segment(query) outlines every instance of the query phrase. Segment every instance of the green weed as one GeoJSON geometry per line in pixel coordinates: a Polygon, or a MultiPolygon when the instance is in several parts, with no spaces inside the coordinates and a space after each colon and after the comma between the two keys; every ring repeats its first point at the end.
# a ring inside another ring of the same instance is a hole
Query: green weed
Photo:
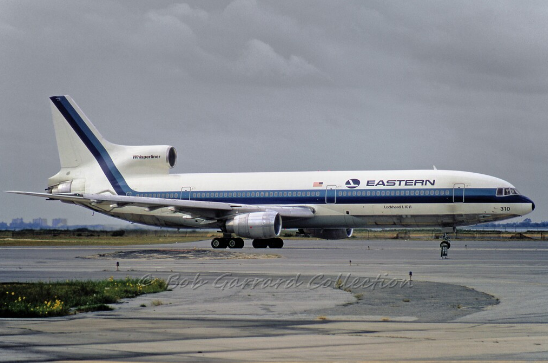
{"type": "Polygon", "coordinates": [[[131,298],[144,294],[165,291],[167,287],[165,280],[153,279],[144,282],[138,279],[128,278],[115,281],[112,277],[106,280],[90,281],[39,282],[33,283],[6,283],[0,284],[0,317],[37,317],[62,316],[78,312],[112,310],[107,304],[113,304],[124,298],[131,298]]]}

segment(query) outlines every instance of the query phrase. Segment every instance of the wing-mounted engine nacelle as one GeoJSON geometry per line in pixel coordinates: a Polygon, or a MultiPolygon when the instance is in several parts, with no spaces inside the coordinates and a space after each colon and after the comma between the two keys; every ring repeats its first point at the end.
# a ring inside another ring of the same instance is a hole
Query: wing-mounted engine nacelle
{"type": "Polygon", "coordinates": [[[227,233],[235,233],[237,236],[256,239],[264,239],[273,238],[279,236],[282,226],[281,216],[276,212],[271,211],[269,212],[256,212],[238,215],[231,220],[227,221],[226,226],[227,233]]]}
{"type": "Polygon", "coordinates": [[[168,173],[170,169],[175,166],[177,159],[177,153],[174,147],[166,145],[156,145],[152,146],[125,146],[117,147],[112,154],[112,158],[117,167],[122,171],[136,174],[145,173],[168,173]]]}
{"type": "Polygon", "coordinates": [[[353,233],[353,229],[318,229],[303,229],[304,233],[308,234],[311,236],[318,238],[330,240],[343,239],[351,237],[353,233]]]}

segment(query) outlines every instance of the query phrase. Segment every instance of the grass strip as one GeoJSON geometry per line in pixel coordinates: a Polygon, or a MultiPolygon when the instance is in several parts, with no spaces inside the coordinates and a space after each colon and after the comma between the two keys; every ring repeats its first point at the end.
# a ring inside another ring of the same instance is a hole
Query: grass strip
{"type": "Polygon", "coordinates": [[[204,240],[212,240],[208,237],[155,237],[124,237],[120,238],[106,237],[64,237],[36,236],[38,237],[29,236],[22,238],[0,238],[0,247],[27,246],[62,246],[66,247],[81,246],[123,246],[132,245],[155,244],[189,243],[204,240]]]}
{"type": "Polygon", "coordinates": [[[18,283],[0,283],[0,317],[19,318],[28,318],[58,316],[63,316],[80,312],[112,310],[108,304],[113,304],[124,298],[132,298],[144,294],[161,292],[167,290],[167,283],[161,279],[154,279],[146,280],[130,278],[116,280],[112,277],[106,280],[92,281],[93,280],[81,281],[72,280],[53,282],[18,283]]]}

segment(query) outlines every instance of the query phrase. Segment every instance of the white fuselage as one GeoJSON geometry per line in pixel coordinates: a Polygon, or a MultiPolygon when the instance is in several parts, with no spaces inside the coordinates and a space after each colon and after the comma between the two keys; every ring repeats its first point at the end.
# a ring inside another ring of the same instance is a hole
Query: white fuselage
{"type": "MultiPolygon", "coordinates": [[[[516,189],[506,181],[486,175],[466,172],[435,170],[413,170],[409,171],[348,171],[304,172],[240,173],[181,174],[146,176],[135,176],[125,179],[128,188],[125,194],[140,197],[178,199],[264,206],[307,206],[313,209],[315,217],[303,219],[284,218],[283,224],[284,228],[350,228],[383,227],[452,227],[506,219],[531,212],[533,205],[531,201],[520,195],[497,195],[497,189],[516,189]]],[[[176,213],[169,208],[161,208],[149,211],[134,207],[88,206],[97,211],[134,222],[175,227],[203,228],[215,226],[215,221],[176,213]]],[[[95,180],[86,180],[84,193],[115,192],[102,173],[93,173],[95,180]]]]}

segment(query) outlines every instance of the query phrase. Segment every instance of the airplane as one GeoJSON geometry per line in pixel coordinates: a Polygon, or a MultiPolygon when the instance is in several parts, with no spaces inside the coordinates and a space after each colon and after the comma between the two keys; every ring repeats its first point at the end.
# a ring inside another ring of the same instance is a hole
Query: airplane
{"type": "Polygon", "coordinates": [[[144,146],[126,146],[111,143],[103,137],[70,96],[50,96],[53,120],[61,166],[60,172],[48,179],[48,186],[45,193],[14,191],[8,192],[55,200],[84,207],[93,211],[135,223],[163,227],[221,229],[223,238],[215,238],[210,242],[213,248],[244,248],[244,238],[251,239],[253,248],[282,248],[284,244],[280,236],[282,228],[295,229],[312,236],[325,239],[340,239],[351,237],[354,228],[440,228],[444,233],[444,240],[449,240],[447,234],[455,231],[457,227],[503,220],[528,214],[535,209],[534,201],[519,193],[513,185],[499,178],[471,172],[439,170],[326,171],[169,174],[177,160],[176,148],[166,145],[144,146]]]}

